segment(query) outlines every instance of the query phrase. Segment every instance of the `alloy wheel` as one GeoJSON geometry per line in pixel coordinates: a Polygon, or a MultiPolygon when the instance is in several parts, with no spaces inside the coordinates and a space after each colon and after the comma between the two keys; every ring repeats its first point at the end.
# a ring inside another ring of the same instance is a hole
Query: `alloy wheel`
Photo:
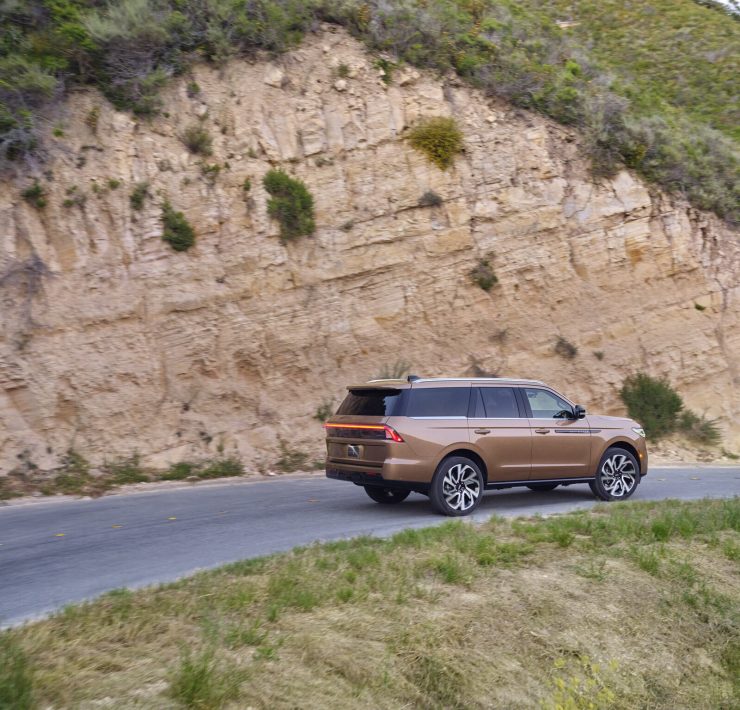
{"type": "Polygon", "coordinates": [[[453,510],[464,511],[473,507],[481,494],[481,487],[478,475],[472,467],[466,464],[460,463],[450,467],[445,474],[442,485],[442,493],[447,503],[453,510]]]}
{"type": "Polygon", "coordinates": [[[626,497],[634,488],[637,482],[637,473],[634,464],[630,458],[622,454],[614,454],[605,460],[602,465],[600,473],[601,481],[605,491],[614,498],[626,497]]]}

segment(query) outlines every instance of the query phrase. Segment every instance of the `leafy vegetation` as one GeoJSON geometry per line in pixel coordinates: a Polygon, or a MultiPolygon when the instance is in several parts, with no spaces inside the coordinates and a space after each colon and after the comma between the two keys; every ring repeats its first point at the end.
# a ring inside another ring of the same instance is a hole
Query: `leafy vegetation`
{"type": "Polygon", "coordinates": [[[577,347],[566,339],[561,336],[558,336],[554,348],[555,353],[566,359],[574,359],[578,352],[577,347]]]}
{"type": "Polygon", "coordinates": [[[21,192],[21,196],[30,204],[38,209],[42,209],[47,205],[46,196],[46,192],[37,179],[33,184],[26,188],[21,192]]]}
{"type": "Polygon", "coordinates": [[[149,187],[148,182],[139,182],[133,189],[129,197],[131,206],[135,210],[140,212],[143,208],[145,199],[149,194],[148,189],[149,187]]]}
{"type": "Polygon", "coordinates": [[[454,118],[440,116],[421,120],[410,131],[408,137],[410,143],[413,147],[426,155],[429,160],[441,169],[445,170],[452,165],[455,157],[463,148],[462,134],[454,118]]]}
{"type": "Polygon", "coordinates": [[[170,203],[166,201],[163,205],[162,210],[162,218],[163,231],[162,238],[176,251],[186,251],[192,247],[195,243],[195,232],[185,217],[183,213],[173,209],[170,203]]]}
{"type": "MultiPolygon", "coordinates": [[[[462,707],[619,708],[735,707],[740,699],[737,677],[739,643],[737,565],[740,536],[740,499],[729,500],[630,502],[564,515],[512,520],[495,518],[480,526],[457,522],[400,532],[391,537],[339,540],[269,557],[241,561],[154,589],[114,591],[93,602],[69,607],[51,618],[6,632],[6,642],[23,651],[25,687],[39,707],[164,706],[173,700],[186,707],[301,707],[309,693],[326,708],[366,707],[462,707]],[[634,663],[650,648],[651,663],[634,663]]],[[[23,706],[11,695],[8,707],[23,706]]],[[[8,665],[0,662],[0,679],[8,665]]]]}
{"type": "Polygon", "coordinates": [[[720,443],[721,434],[716,422],[685,408],[682,398],[665,379],[654,378],[644,373],[638,373],[627,378],[620,391],[620,395],[631,417],[642,424],[647,436],[656,440],[675,432],[680,432],[696,443],[708,446],[715,446],[720,443]]]}
{"type": "Polygon", "coordinates": [[[475,267],[470,272],[470,279],[483,290],[487,292],[491,290],[498,282],[498,278],[495,273],[488,259],[479,259],[475,267]]]}
{"type": "Polygon", "coordinates": [[[427,190],[419,199],[417,204],[421,207],[435,207],[439,206],[443,204],[443,200],[441,196],[437,193],[431,190],[427,190]]]}
{"type": "Polygon", "coordinates": [[[304,235],[310,235],[315,231],[314,210],[313,198],[303,182],[280,170],[270,170],[263,179],[263,184],[270,196],[268,203],[268,214],[279,222],[281,239],[284,243],[304,235]]]}
{"type": "Polygon", "coordinates": [[[191,153],[209,157],[212,153],[212,139],[206,128],[200,122],[187,127],[183,133],[182,139],[185,145],[191,153]]]}
{"type": "MultiPolygon", "coordinates": [[[[389,84],[395,64],[404,62],[442,72],[453,71],[483,91],[580,129],[597,174],[609,175],[624,163],[647,178],[736,224],[740,219],[740,161],[737,144],[740,134],[736,97],[737,57],[740,52],[740,25],[707,0],[637,0],[633,2],[585,0],[522,0],[256,0],[246,3],[219,0],[205,9],[198,3],[169,0],[120,0],[105,5],[78,0],[33,0],[2,5],[0,23],[8,29],[0,41],[0,158],[9,162],[40,151],[40,120],[62,90],[92,83],[118,108],[146,116],[159,111],[158,91],[171,76],[186,72],[194,57],[216,62],[262,50],[276,54],[293,46],[320,20],[341,24],[381,56],[375,61],[389,84]],[[557,23],[568,20],[565,30],[557,23]]],[[[97,116],[88,124],[97,131],[97,116]]]]}

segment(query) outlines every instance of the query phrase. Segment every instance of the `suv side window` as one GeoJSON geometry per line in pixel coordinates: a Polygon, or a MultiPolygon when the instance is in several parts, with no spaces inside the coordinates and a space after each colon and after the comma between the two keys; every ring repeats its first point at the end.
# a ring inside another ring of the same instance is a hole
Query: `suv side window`
{"type": "Polygon", "coordinates": [[[442,418],[457,417],[463,418],[467,416],[471,387],[441,387],[439,388],[413,388],[409,391],[409,395],[406,416],[419,418],[428,417],[438,417],[442,418]]]}
{"type": "Polygon", "coordinates": [[[528,403],[532,413],[532,418],[564,418],[564,412],[572,412],[572,408],[570,404],[561,398],[546,390],[530,388],[523,388],[525,399],[528,403]]]}
{"type": "Polygon", "coordinates": [[[503,387],[481,387],[479,391],[481,392],[485,412],[484,416],[488,418],[517,418],[520,416],[515,394],[513,388],[503,387]]]}

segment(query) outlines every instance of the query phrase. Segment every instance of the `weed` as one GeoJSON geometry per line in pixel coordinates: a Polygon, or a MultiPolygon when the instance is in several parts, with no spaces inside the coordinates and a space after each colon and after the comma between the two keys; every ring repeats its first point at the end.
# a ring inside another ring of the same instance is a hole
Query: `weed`
{"type": "Polygon", "coordinates": [[[694,307],[696,310],[701,312],[706,310],[706,306],[703,305],[698,303],[694,303],[694,307]]]}
{"type": "Polygon", "coordinates": [[[246,646],[259,646],[264,642],[268,635],[267,631],[262,631],[259,622],[255,621],[250,624],[236,626],[229,629],[224,638],[225,642],[229,647],[234,648],[246,646]]]}
{"type": "Polygon", "coordinates": [[[213,184],[218,177],[223,167],[223,166],[217,163],[212,164],[202,163],[200,166],[201,173],[206,179],[209,183],[213,184]]]}
{"type": "Polygon", "coordinates": [[[494,272],[488,259],[479,259],[475,267],[470,272],[470,277],[473,283],[477,285],[483,290],[487,292],[491,290],[498,282],[498,278],[494,272]]]}
{"type": "Polygon", "coordinates": [[[169,695],[187,708],[208,709],[221,708],[227,702],[236,696],[242,679],[236,670],[227,666],[216,657],[213,650],[207,649],[196,653],[187,650],[182,653],[178,666],[171,671],[169,685],[169,695]]]}
{"type": "Polygon", "coordinates": [[[451,166],[457,153],[463,151],[463,139],[462,134],[454,119],[450,117],[434,117],[423,119],[410,130],[408,138],[412,147],[426,155],[429,160],[444,171],[451,166]]]}
{"type": "Polygon", "coordinates": [[[43,209],[47,203],[45,190],[41,185],[38,180],[35,180],[33,184],[22,191],[21,196],[30,204],[38,209],[43,209]]]}
{"type": "Polygon", "coordinates": [[[100,107],[96,105],[90,109],[85,118],[85,123],[92,133],[97,133],[98,126],[100,114],[100,107]]]}
{"type": "Polygon", "coordinates": [[[210,156],[212,153],[212,139],[206,128],[199,123],[189,125],[182,134],[182,141],[191,153],[203,156],[210,156]]]}
{"type": "Polygon", "coordinates": [[[242,462],[234,458],[222,458],[209,463],[199,470],[197,474],[199,478],[206,479],[240,476],[244,474],[244,468],[242,462]]]}
{"type": "Polygon", "coordinates": [[[161,218],[163,227],[163,232],[162,236],[163,240],[169,243],[173,250],[180,252],[189,250],[195,243],[195,233],[192,227],[187,220],[182,212],[175,211],[167,200],[162,207],[162,214],[161,218]]]}
{"type": "Polygon", "coordinates": [[[34,673],[30,661],[12,633],[7,632],[0,632],[0,708],[6,708],[14,710],[29,710],[35,706],[34,699],[34,673]]]}
{"type": "Polygon", "coordinates": [[[52,132],[53,136],[59,138],[64,136],[65,134],[63,128],[59,127],[55,127],[52,132]]]}
{"type": "Polygon", "coordinates": [[[246,177],[243,182],[242,184],[242,188],[245,193],[249,193],[251,191],[252,183],[250,178],[246,177]]]}
{"type": "Polygon", "coordinates": [[[443,204],[443,199],[435,192],[431,190],[428,190],[420,197],[417,204],[421,207],[437,207],[443,204]]]}
{"type": "Polygon", "coordinates": [[[113,484],[122,485],[144,482],[150,480],[146,472],[141,468],[138,455],[107,465],[108,472],[112,477],[113,484]]]}
{"type": "Polygon", "coordinates": [[[66,208],[70,208],[75,206],[79,207],[83,207],[86,202],[86,195],[80,191],[76,185],[67,188],[66,192],[67,198],[63,201],[62,206],[66,208]]]}
{"type": "Polygon", "coordinates": [[[593,354],[596,359],[600,361],[603,361],[604,357],[604,352],[602,351],[594,351],[593,354]]]}
{"type": "Polygon", "coordinates": [[[338,77],[342,78],[346,78],[350,76],[351,71],[350,67],[344,63],[340,63],[337,68],[336,72],[338,77]]]}
{"type": "Polygon", "coordinates": [[[317,408],[313,418],[318,421],[324,423],[334,412],[334,399],[325,399],[317,408]]]}
{"type": "Polygon", "coordinates": [[[269,170],[263,180],[263,184],[270,197],[268,201],[268,214],[279,222],[281,241],[285,243],[303,235],[311,235],[315,231],[314,210],[314,203],[313,198],[303,182],[279,170],[269,170]]]}
{"type": "Polygon", "coordinates": [[[683,409],[678,417],[677,424],[677,429],[683,433],[691,440],[699,444],[707,446],[714,446],[720,443],[721,437],[721,433],[717,425],[716,420],[709,420],[703,415],[698,415],[691,410],[683,409]]]}
{"type": "Polygon", "coordinates": [[[566,359],[574,359],[577,355],[578,351],[577,347],[561,336],[558,337],[554,347],[554,350],[557,355],[566,359]]]}
{"type": "Polygon", "coordinates": [[[740,455],[734,453],[727,450],[723,448],[721,452],[722,456],[734,461],[740,460],[740,455]]]}
{"type": "Polygon", "coordinates": [[[131,206],[134,210],[141,211],[143,208],[145,199],[149,196],[149,186],[148,182],[141,182],[136,184],[129,197],[131,206]]]}
{"type": "Polygon", "coordinates": [[[381,79],[386,85],[390,85],[393,80],[393,74],[398,65],[394,62],[382,57],[378,57],[374,62],[374,66],[379,70],[381,79]]]}
{"type": "Polygon", "coordinates": [[[113,178],[109,178],[107,181],[107,185],[110,190],[116,190],[121,185],[121,181],[117,179],[113,178]]]}
{"type": "Polygon", "coordinates": [[[279,443],[281,455],[276,462],[276,468],[283,473],[288,473],[305,469],[309,457],[307,453],[296,449],[290,449],[282,439],[279,443]]]}
{"type": "Polygon", "coordinates": [[[200,87],[197,82],[193,81],[189,81],[186,87],[186,93],[189,98],[193,98],[199,95],[201,91],[200,87]]]}

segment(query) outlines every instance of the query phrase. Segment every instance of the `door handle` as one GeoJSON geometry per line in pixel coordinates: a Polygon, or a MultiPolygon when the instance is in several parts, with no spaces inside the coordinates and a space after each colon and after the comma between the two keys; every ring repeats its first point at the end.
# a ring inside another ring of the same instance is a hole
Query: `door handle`
{"type": "Polygon", "coordinates": [[[535,432],[539,434],[545,434],[549,433],[549,429],[545,429],[539,428],[534,430],[536,431],[535,432]]]}
{"type": "Polygon", "coordinates": [[[476,429],[473,431],[477,434],[486,434],[490,433],[491,430],[489,429],[476,429]]]}

